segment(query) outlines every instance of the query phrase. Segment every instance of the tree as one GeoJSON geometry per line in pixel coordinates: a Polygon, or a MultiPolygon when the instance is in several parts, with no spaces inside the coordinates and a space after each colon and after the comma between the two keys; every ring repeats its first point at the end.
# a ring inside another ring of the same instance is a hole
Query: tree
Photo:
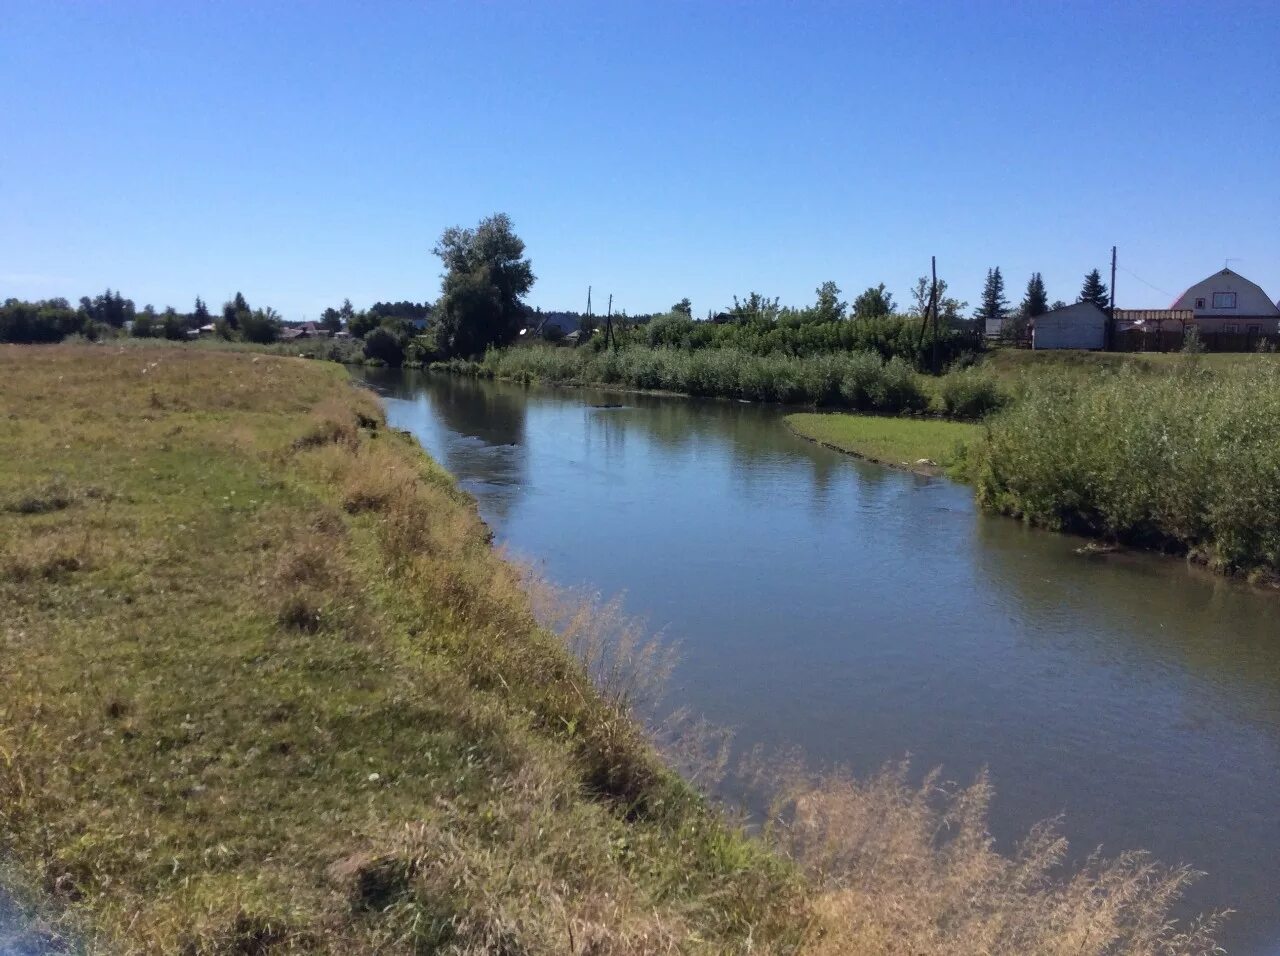
{"type": "Polygon", "coordinates": [[[770,298],[754,291],[741,301],[735,294],[733,307],[728,312],[739,321],[748,322],[772,323],[776,321],[782,310],[779,304],[779,297],[770,298]]]}
{"type": "Polygon", "coordinates": [[[171,340],[180,340],[186,338],[186,331],[181,317],[173,307],[167,307],[161,317],[160,330],[165,338],[171,340]]]}
{"type": "MultiPolygon", "coordinates": [[[[968,303],[946,295],[948,283],[940,277],[937,281],[937,289],[939,320],[941,326],[953,326],[962,319],[962,315],[968,307],[968,303]]],[[[932,284],[932,279],[928,276],[920,276],[911,290],[913,304],[907,314],[917,318],[922,318],[928,309],[932,284]]]]}
{"type": "Polygon", "coordinates": [[[1049,311],[1065,308],[1068,304],[1064,301],[1060,299],[1053,301],[1049,306],[1049,311]]]}
{"type": "Polygon", "coordinates": [[[523,300],[535,280],[530,261],[524,257],[525,244],[514,232],[510,218],[504,214],[497,214],[481,221],[474,230],[455,226],[445,230],[432,252],[441,258],[445,268],[442,284],[442,295],[436,309],[439,315],[438,341],[442,350],[449,355],[476,355],[489,347],[505,345],[516,339],[528,310],[523,300]]]}
{"type": "Polygon", "coordinates": [[[893,314],[896,307],[892,294],[886,291],[885,283],[881,283],[877,286],[869,287],[855,299],[853,306],[854,317],[858,319],[877,318],[885,317],[893,314]]]}
{"type": "Polygon", "coordinates": [[[692,307],[690,299],[685,297],[671,307],[671,313],[679,313],[688,317],[692,317],[692,307]]]}
{"type": "Polygon", "coordinates": [[[1021,314],[1025,317],[1030,318],[1044,314],[1048,309],[1046,288],[1040,273],[1035,271],[1029,279],[1024,297],[1020,307],[1021,314]]]}
{"type": "Polygon", "coordinates": [[[369,332],[365,339],[364,353],[367,358],[376,359],[381,361],[388,365],[398,366],[403,362],[404,347],[400,339],[389,329],[379,326],[369,332]]]}
{"type": "Polygon", "coordinates": [[[1095,268],[1086,275],[1078,302],[1091,302],[1100,309],[1107,310],[1110,304],[1108,286],[1102,282],[1100,271],[1095,268]]]}
{"type": "Polygon", "coordinates": [[[210,323],[210,314],[207,306],[203,300],[197,296],[195,302],[192,317],[194,324],[198,328],[210,323]]]}
{"type": "Polygon", "coordinates": [[[91,300],[87,297],[80,298],[80,311],[84,319],[92,323],[103,323],[118,328],[134,318],[135,306],[133,300],[125,299],[118,291],[114,292],[108,288],[100,295],[91,300]]]}
{"type": "Polygon", "coordinates": [[[847,315],[848,304],[840,299],[841,291],[834,281],[827,281],[816,289],[817,300],[815,308],[818,321],[836,321],[843,320],[847,315]]]}
{"type": "Polygon", "coordinates": [[[237,291],[231,301],[224,303],[222,310],[222,316],[227,326],[234,330],[239,328],[243,317],[251,315],[251,311],[247,301],[241,292],[237,291]]]}
{"type": "Polygon", "coordinates": [[[347,323],[347,330],[353,337],[364,338],[371,331],[379,326],[380,321],[378,315],[371,310],[358,313],[347,323]]]}
{"type": "Polygon", "coordinates": [[[273,342],[278,339],[282,326],[280,315],[270,308],[241,312],[236,315],[240,331],[245,341],[265,344],[273,342]]]}
{"type": "Polygon", "coordinates": [[[975,318],[984,322],[998,322],[1002,324],[1009,313],[1009,303],[1005,297],[1003,278],[999,266],[988,270],[980,305],[975,313],[975,318]]]}

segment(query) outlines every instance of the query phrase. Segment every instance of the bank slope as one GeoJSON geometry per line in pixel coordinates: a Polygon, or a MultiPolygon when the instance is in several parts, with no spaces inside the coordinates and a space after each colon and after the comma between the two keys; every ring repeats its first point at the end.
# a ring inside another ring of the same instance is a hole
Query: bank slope
{"type": "Polygon", "coordinates": [[[635,726],[596,692],[556,639],[536,626],[515,572],[494,555],[472,502],[411,442],[385,428],[379,406],[330,364],[190,350],[1,348],[0,456],[0,853],[13,893],[43,912],[46,930],[113,952],[258,952],[270,949],[345,952],[727,952],[757,944],[788,949],[798,934],[796,886],[788,868],[720,823],[655,757],[635,726]]]}

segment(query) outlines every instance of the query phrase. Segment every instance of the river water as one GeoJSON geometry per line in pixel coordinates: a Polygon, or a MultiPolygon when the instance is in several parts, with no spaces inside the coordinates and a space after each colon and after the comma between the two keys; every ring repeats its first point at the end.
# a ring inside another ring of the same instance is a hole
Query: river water
{"type": "Polygon", "coordinates": [[[471,492],[498,539],[557,583],[625,595],[626,606],[681,645],[672,694],[716,723],[731,726],[742,745],[800,746],[816,761],[846,763],[862,773],[909,753],[920,770],[941,765],[949,778],[966,782],[985,765],[996,789],[991,828],[1004,846],[1040,819],[1062,814],[1074,858],[1135,848],[1205,871],[1182,912],[1232,907],[1224,941],[1232,953],[1280,953],[1280,599],[1155,556],[1078,556],[1080,541],[978,513],[967,487],[858,462],[792,436],[777,410],[738,403],[587,391],[534,388],[395,370],[359,372],[384,396],[392,425],[409,430],[471,492]]]}

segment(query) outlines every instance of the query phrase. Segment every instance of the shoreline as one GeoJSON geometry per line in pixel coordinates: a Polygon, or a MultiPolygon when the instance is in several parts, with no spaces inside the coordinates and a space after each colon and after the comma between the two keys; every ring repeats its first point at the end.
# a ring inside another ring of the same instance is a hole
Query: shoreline
{"type": "Polygon", "coordinates": [[[890,461],[848,449],[834,443],[805,434],[784,417],[783,424],[794,436],[851,458],[902,472],[930,478],[940,478],[960,484],[969,484],[948,475],[940,465],[925,466],[903,462],[890,461]]]}

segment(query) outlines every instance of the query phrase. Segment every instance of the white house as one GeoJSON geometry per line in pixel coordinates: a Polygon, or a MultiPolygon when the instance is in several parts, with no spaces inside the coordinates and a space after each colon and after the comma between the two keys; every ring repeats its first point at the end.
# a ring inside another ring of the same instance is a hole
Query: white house
{"type": "Polygon", "coordinates": [[[1032,347],[1037,350],[1062,349],[1100,350],[1106,346],[1107,314],[1091,302],[1080,302],[1043,313],[1032,320],[1032,347]]]}
{"type": "Polygon", "coordinates": [[[1193,311],[1196,324],[1202,334],[1252,335],[1263,334],[1276,334],[1280,329],[1280,309],[1259,286],[1229,269],[1224,269],[1190,287],[1172,305],[1173,310],[1188,309],[1193,311]]]}

